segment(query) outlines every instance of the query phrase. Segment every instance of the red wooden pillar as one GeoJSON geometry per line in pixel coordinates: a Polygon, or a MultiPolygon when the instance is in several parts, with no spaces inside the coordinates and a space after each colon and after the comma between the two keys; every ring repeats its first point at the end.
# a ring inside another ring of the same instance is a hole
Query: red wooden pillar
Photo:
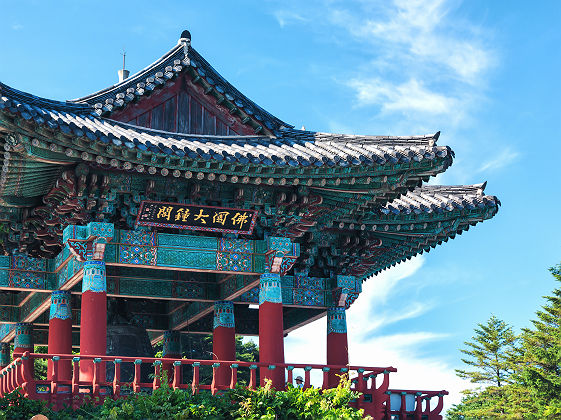
{"type": "MultiPolygon", "coordinates": [[[[348,356],[348,351],[347,332],[345,307],[329,307],[327,313],[327,365],[348,365],[349,361],[348,356]]],[[[331,388],[337,386],[340,380],[341,371],[332,369],[329,371],[328,386],[331,388]]]]}
{"type": "Polygon", "coordinates": [[[14,344],[14,350],[13,355],[14,359],[21,356],[26,351],[33,353],[34,349],[33,340],[33,325],[30,323],[20,323],[16,324],[14,344]]]}
{"type": "MultiPolygon", "coordinates": [[[[181,350],[180,335],[180,331],[171,330],[166,332],[165,330],[163,338],[162,355],[163,358],[176,359],[181,359],[182,355],[181,350]]],[[[168,382],[172,383],[174,376],[173,361],[163,361],[163,369],[167,372],[168,382]]]]}
{"type": "MultiPolygon", "coordinates": [[[[263,273],[260,278],[259,309],[259,352],[260,362],[270,365],[284,364],[283,319],[283,312],[280,274],[276,273],[263,273]]],[[[264,386],[266,380],[271,380],[274,388],[279,390],[285,387],[285,381],[284,368],[278,366],[273,369],[262,367],[260,371],[261,382],[261,386],[264,386]]]]}
{"type": "MultiPolygon", "coordinates": [[[[107,309],[106,286],[106,269],[104,261],[91,260],[84,262],[83,272],[81,306],[80,341],[80,355],[92,355],[101,356],[106,355],[107,337],[107,309]]],[[[80,361],[80,381],[92,381],[94,374],[94,367],[92,361],[80,361]]],[[[99,377],[103,382],[105,379],[105,364],[102,363],[99,369],[99,377]]]]}
{"type": "Polygon", "coordinates": [[[7,366],[10,362],[10,344],[8,343],[4,342],[0,343],[0,369],[2,369],[7,366]]]}
{"type": "MultiPolygon", "coordinates": [[[[220,361],[232,361],[236,360],[234,306],[231,301],[217,301],[214,305],[213,340],[213,350],[214,358],[220,361]]],[[[231,379],[231,369],[229,364],[222,364],[216,370],[216,375],[214,379],[215,386],[229,386],[231,379]]]]}
{"type": "MultiPolygon", "coordinates": [[[[49,317],[48,346],[48,353],[53,354],[72,354],[72,328],[71,295],[69,291],[62,291],[53,291],[51,295],[51,303],[49,317]]],[[[71,360],[61,360],[58,364],[58,380],[71,380],[71,360]]],[[[53,373],[53,363],[51,359],[48,362],[48,370],[47,379],[51,381],[53,373]]]]}

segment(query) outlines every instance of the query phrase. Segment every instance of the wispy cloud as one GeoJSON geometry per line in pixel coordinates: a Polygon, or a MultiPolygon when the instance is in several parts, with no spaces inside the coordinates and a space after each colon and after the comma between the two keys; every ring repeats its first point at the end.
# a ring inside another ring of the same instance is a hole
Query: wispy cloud
{"type": "Polygon", "coordinates": [[[331,21],[345,29],[376,58],[372,66],[366,67],[348,84],[355,92],[358,104],[378,106],[383,113],[420,114],[437,116],[465,114],[473,103],[473,99],[481,90],[484,81],[482,77],[493,64],[493,53],[485,48],[477,30],[463,22],[454,21],[450,16],[450,2],[443,0],[397,0],[379,8],[376,19],[370,13],[358,14],[345,9],[332,9],[330,15],[331,21]]]}
{"type": "Polygon", "coordinates": [[[519,156],[519,152],[513,150],[509,147],[505,147],[499,154],[493,158],[484,162],[478,170],[478,172],[495,171],[503,168],[509,165],[516,160],[519,156]]]}
{"type": "MultiPolygon", "coordinates": [[[[430,64],[433,71],[446,70],[463,82],[475,83],[480,75],[493,64],[493,53],[483,46],[479,29],[451,17],[449,12],[452,8],[449,0],[395,0],[381,6],[366,2],[361,4],[365,13],[350,12],[349,9],[337,8],[330,8],[330,18],[332,22],[344,28],[357,39],[371,45],[376,46],[376,54],[399,59],[395,61],[395,65],[402,65],[404,61],[423,65],[430,64]],[[368,13],[372,7],[376,7],[376,19],[372,18],[373,13],[368,13]]],[[[408,71],[406,67],[401,71],[408,71]]]]}
{"type": "Polygon", "coordinates": [[[360,105],[380,105],[382,110],[386,112],[392,112],[397,111],[408,112],[410,111],[435,114],[443,114],[454,113],[457,105],[457,100],[438,93],[432,92],[416,79],[411,79],[407,82],[397,85],[391,82],[385,81],[379,78],[369,79],[362,79],[359,78],[351,80],[348,85],[356,91],[358,101],[360,105]]]}
{"type": "MultiPolygon", "coordinates": [[[[389,334],[372,334],[376,329],[402,320],[415,318],[425,313],[432,308],[432,303],[413,302],[405,312],[402,306],[392,308],[388,300],[390,296],[399,292],[402,287],[406,289],[424,264],[424,257],[417,257],[369,279],[364,284],[364,291],[347,312],[349,354],[350,364],[370,366],[395,366],[399,371],[391,376],[391,384],[392,388],[413,389],[440,389],[445,388],[453,393],[447,403],[459,400],[459,391],[466,388],[465,383],[455,376],[453,368],[440,359],[426,356],[421,352],[422,348],[448,338],[449,334],[420,329],[412,331],[397,330],[389,334]]],[[[323,363],[326,359],[326,319],[322,318],[289,334],[285,341],[286,362],[303,363],[323,363]]],[[[321,373],[316,373],[311,379],[317,385],[321,385],[321,373]]]]}
{"type": "Polygon", "coordinates": [[[25,27],[23,25],[18,23],[13,23],[15,24],[12,24],[11,28],[13,29],[11,30],[17,31],[21,30],[25,27]]]}
{"type": "Polygon", "coordinates": [[[453,127],[466,124],[470,114],[484,100],[488,71],[495,66],[497,53],[488,44],[488,31],[455,15],[459,0],[405,0],[381,1],[360,0],[354,1],[318,0],[308,2],[287,1],[275,10],[274,15],[281,27],[291,24],[304,24],[323,37],[330,37],[336,42],[345,43],[346,50],[359,49],[362,60],[352,67],[342,66],[335,80],[353,90],[357,106],[373,108],[372,118],[382,115],[386,118],[392,115],[408,117],[409,127],[416,127],[422,121],[442,128],[442,117],[451,117],[446,121],[453,127]]]}
{"type": "Polygon", "coordinates": [[[276,10],[274,13],[274,17],[275,17],[280,27],[282,28],[290,24],[306,22],[308,19],[302,15],[296,12],[288,10],[276,10]]]}

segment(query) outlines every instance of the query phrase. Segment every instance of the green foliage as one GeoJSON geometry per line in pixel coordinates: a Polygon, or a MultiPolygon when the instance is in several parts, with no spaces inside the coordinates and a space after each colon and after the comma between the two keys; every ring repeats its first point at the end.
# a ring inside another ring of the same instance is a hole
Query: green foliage
{"type": "MultiPolygon", "coordinates": [[[[523,358],[524,366],[519,375],[521,382],[530,389],[538,398],[554,402],[556,406],[561,405],[561,288],[556,288],[551,296],[545,296],[546,304],[536,313],[537,319],[532,321],[533,328],[523,330],[523,358]]],[[[550,270],[557,281],[561,283],[561,264],[550,270]]]]}
{"type": "Polygon", "coordinates": [[[92,402],[85,403],[82,407],[75,411],[68,408],[56,412],[50,409],[44,401],[32,400],[23,397],[19,390],[17,390],[0,399],[0,420],[29,420],[33,415],[42,414],[51,420],[80,420],[98,418],[99,408],[90,403],[92,402]]]}
{"type": "MultiPolygon", "coordinates": [[[[47,359],[35,359],[34,362],[34,378],[40,380],[46,380],[47,378],[48,363],[47,359]]],[[[48,346],[34,346],[34,352],[37,353],[44,354],[48,353],[48,346]]]]}
{"type": "Polygon", "coordinates": [[[474,383],[487,383],[500,387],[506,383],[513,372],[513,364],[518,337],[513,332],[512,327],[503,321],[492,315],[489,319],[486,324],[479,324],[471,341],[463,342],[468,347],[460,351],[469,357],[462,359],[465,364],[469,366],[473,370],[456,370],[457,375],[474,383]]]}
{"type": "MultiPolygon", "coordinates": [[[[550,296],[545,296],[546,304],[536,312],[537,319],[532,321],[532,328],[523,329],[519,342],[511,341],[512,331],[508,325],[499,320],[491,318],[485,328],[480,323],[473,343],[468,343],[470,350],[462,352],[472,355],[471,359],[462,361],[472,367],[480,368],[474,372],[457,371],[460,377],[469,378],[474,382],[491,383],[495,385],[472,391],[465,391],[462,401],[447,412],[447,419],[460,420],[491,419],[496,418],[537,420],[561,418],[561,288],[555,288],[550,296]],[[496,358],[490,357],[481,357],[482,354],[496,354],[496,358]],[[497,373],[497,367],[502,374],[497,373]]],[[[561,264],[550,270],[557,281],[561,283],[561,264]]]]}
{"type": "Polygon", "coordinates": [[[164,380],[162,386],[150,395],[134,395],[119,400],[105,399],[102,405],[95,406],[90,403],[76,410],[67,409],[57,412],[50,410],[44,402],[25,399],[17,391],[0,400],[0,420],[28,419],[35,414],[44,414],[51,420],[90,419],[127,420],[166,419],[184,420],[189,419],[211,420],[226,419],[282,419],[286,420],[309,419],[362,419],[363,412],[349,407],[349,403],[352,399],[357,398],[358,394],[350,391],[350,381],[344,379],[337,388],[323,392],[318,389],[311,388],[305,391],[292,387],[285,391],[274,391],[269,384],[265,387],[252,390],[242,387],[226,391],[213,396],[208,392],[202,392],[196,395],[180,390],[172,390],[164,380]]]}
{"type": "Polygon", "coordinates": [[[48,416],[50,412],[44,403],[39,401],[34,401],[24,398],[17,390],[0,399],[0,420],[9,420],[24,419],[26,420],[35,414],[43,414],[48,416]]]}
{"type": "Polygon", "coordinates": [[[270,383],[254,392],[243,387],[231,392],[232,400],[239,402],[239,407],[234,413],[235,418],[272,420],[283,419],[363,419],[363,410],[357,410],[349,407],[350,400],[358,397],[358,393],[350,391],[350,381],[343,378],[337,388],[322,391],[316,388],[310,388],[303,390],[291,386],[287,391],[278,392],[271,388],[270,383]]]}

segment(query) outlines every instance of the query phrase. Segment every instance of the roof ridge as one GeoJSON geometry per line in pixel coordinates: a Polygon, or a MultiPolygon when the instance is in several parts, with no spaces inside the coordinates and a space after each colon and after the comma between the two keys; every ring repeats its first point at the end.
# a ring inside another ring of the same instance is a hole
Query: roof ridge
{"type": "Polygon", "coordinates": [[[436,145],[436,142],[440,135],[440,130],[434,134],[430,134],[407,136],[375,135],[346,134],[344,133],[334,133],[318,131],[304,130],[293,128],[284,128],[279,130],[275,133],[280,137],[285,137],[286,134],[307,137],[314,137],[315,140],[321,140],[322,136],[334,137],[351,142],[355,140],[361,141],[368,140],[381,141],[379,142],[388,141],[392,141],[392,145],[397,141],[401,140],[408,143],[414,141],[426,141],[433,144],[431,145],[436,145]]]}
{"type": "Polygon", "coordinates": [[[472,184],[468,184],[446,185],[432,185],[428,184],[416,188],[410,192],[414,192],[422,189],[427,190],[431,190],[438,191],[443,190],[447,191],[454,190],[459,190],[464,189],[475,190],[483,192],[485,189],[488,181],[482,183],[472,184]]]}
{"type": "Polygon", "coordinates": [[[177,45],[157,60],[138,72],[124,80],[111,86],[81,98],[71,100],[72,103],[81,103],[86,102],[95,108],[95,112],[101,116],[108,116],[114,111],[122,109],[129,103],[149,93],[159,87],[165,86],[168,80],[173,79],[188,68],[206,82],[219,95],[223,96],[246,114],[251,116],[259,125],[263,125],[270,130],[277,130],[284,127],[292,127],[264,109],[246,96],[230,83],[219,73],[192,47],[190,38],[184,38],[185,30],[177,45]]]}
{"type": "Polygon", "coordinates": [[[40,97],[11,87],[1,82],[0,83],[0,94],[8,99],[19,101],[28,105],[47,107],[57,110],[65,110],[77,113],[84,113],[88,114],[93,112],[93,110],[89,104],[79,103],[74,103],[67,101],[63,101],[40,97]]]}
{"type": "MultiPolygon", "coordinates": [[[[185,49],[185,45],[178,43],[178,44],[152,63],[120,82],[80,98],[69,100],[69,102],[78,103],[87,102],[101,95],[108,93],[113,90],[122,90],[125,86],[129,87],[136,82],[139,82],[139,78],[143,75],[154,69],[159,64],[163,62],[172,55],[178,52],[179,49],[185,49]]],[[[187,56],[187,51],[185,51],[185,59],[187,56]]],[[[145,82],[145,79],[141,81],[145,82]]]]}

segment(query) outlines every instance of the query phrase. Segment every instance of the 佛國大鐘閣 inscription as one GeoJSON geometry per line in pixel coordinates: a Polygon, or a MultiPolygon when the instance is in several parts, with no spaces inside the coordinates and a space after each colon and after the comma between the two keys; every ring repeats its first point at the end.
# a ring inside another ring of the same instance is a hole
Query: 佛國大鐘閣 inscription
{"type": "Polygon", "coordinates": [[[146,201],[142,201],[137,218],[136,224],[142,226],[151,226],[221,232],[240,234],[250,234],[252,233],[257,215],[257,211],[253,210],[203,206],[175,203],[169,203],[146,201]]]}

